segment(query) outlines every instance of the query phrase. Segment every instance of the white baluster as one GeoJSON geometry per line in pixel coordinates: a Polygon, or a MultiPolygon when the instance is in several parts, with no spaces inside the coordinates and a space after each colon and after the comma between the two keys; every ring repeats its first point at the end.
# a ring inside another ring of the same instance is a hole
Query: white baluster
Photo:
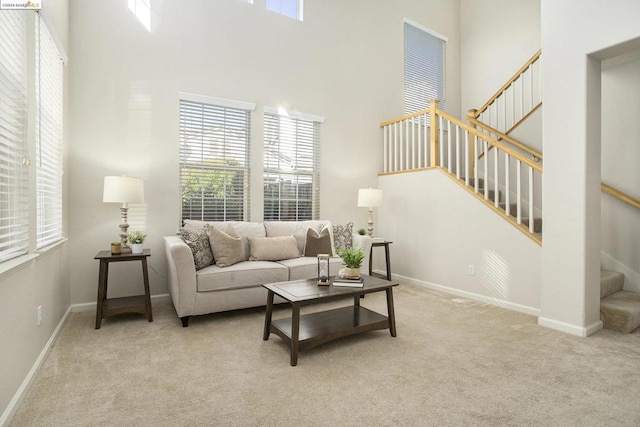
{"type": "Polygon", "coordinates": [[[516,197],[517,211],[516,220],[517,224],[522,224],[522,216],[521,185],[521,161],[516,159],[516,197]]]}
{"type": "Polygon", "coordinates": [[[439,149],[440,163],[439,162],[440,167],[444,167],[444,151],[442,145],[444,141],[444,133],[443,118],[440,116],[438,116],[439,125],[438,127],[440,135],[439,138],[439,145],[440,145],[439,149]]]}
{"type": "Polygon", "coordinates": [[[412,136],[411,141],[412,139],[411,146],[411,168],[414,169],[416,168],[416,164],[415,162],[416,158],[415,154],[416,150],[415,144],[417,143],[415,141],[416,133],[415,117],[412,121],[411,125],[412,131],[412,136]]]}
{"type": "Polygon", "coordinates": [[[418,159],[417,164],[418,162],[418,168],[421,168],[422,166],[422,126],[420,118],[420,116],[417,117],[418,125],[418,137],[417,135],[418,145],[417,149],[418,153],[418,159]]]}
{"type": "Polygon", "coordinates": [[[508,217],[510,214],[510,158],[509,154],[505,152],[505,208],[505,212],[508,217]]]}
{"type": "Polygon", "coordinates": [[[451,129],[451,123],[448,119],[447,122],[447,169],[451,174],[452,170],[451,164],[452,162],[452,137],[453,137],[451,129]]]}
{"type": "Polygon", "coordinates": [[[488,189],[489,185],[488,178],[488,159],[489,155],[488,150],[488,144],[486,140],[483,140],[483,151],[484,173],[484,177],[485,181],[483,187],[484,195],[484,199],[488,201],[488,189]]]}
{"type": "Polygon", "coordinates": [[[459,180],[460,176],[460,138],[461,140],[460,133],[460,127],[456,125],[456,151],[455,155],[456,161],[456,176],[459,180]]]}
{"type": "Polygon", "coordinates": [[[534,197],[533,188],[533,168],[529,167],[529,204],[529,229],[530,233],[534,234],[534,214],[533,195],[534,197]]]}
{"type": "Polygon", "coordinates": [[[469,183],[470,166],[469,163],[469,131],[465,130],[464,134],[465,136],[465,143],[464,141],[465,153],[464,157],[465,159],[465,168],[464,166],[465,174],[465,183],[468,187],[469,183]]]}
{"type": "Polygon", "coordinates": [[[499,202],[499,157],[498,155],[500,150],[496,147],[494,147],[494,202],[494,206],[498,208],[499,202]]]}
{"type": "Polygon", "coordinates": [[[399,169],[399,147],[398,138],[399,126],[399,122],[395,122],[397,123],[394,123],[394,171],[398,171],[399,169]]]}
{"type": "Polygon", "coordinates": [[[389,125],[383,127],[383,170],[385,173],[389,171],[389,167],[387,163],[388,161],[388,129],[389,125]]]}

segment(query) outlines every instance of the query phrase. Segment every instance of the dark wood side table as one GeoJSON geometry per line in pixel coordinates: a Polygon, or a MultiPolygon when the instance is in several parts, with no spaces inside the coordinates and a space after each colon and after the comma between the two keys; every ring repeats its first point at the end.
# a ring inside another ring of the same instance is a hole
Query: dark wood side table
{"type": "Polygon", "coordinates": [[[385,251],[386,271],[386,275],[374,274],[379,277],[384,278],[389,281],[391,281],[390,253],[389,245],[394,242],[388,241],[384,241],[382,242],[373,242],[370,253],[369,262],[369,276],[375,275],[372,273],[373,261],[373,257],[372,259],[373,251],[374,247],[384,247],[385,251]]]}
{"type": "Polygon", "coordinates": [[[150,296],[149,281],[147,265],[147,259],[150,255],[150,249],[144,249],[143,254],[130,254],[112,255],[110,251],[100,251],[94,258],[100,260],[98,292],[95,329],[100,329],[102,318],[124,313],[137,313],[146,314],[149,322],[153,322],[150,296]],[[107,298],[108,286],[108,278],[109,264],[112,262],[124,262],[127,261],[142,261],[142,267],[144,286],[144,295],[133,296],[117,298],[107,298]]]}

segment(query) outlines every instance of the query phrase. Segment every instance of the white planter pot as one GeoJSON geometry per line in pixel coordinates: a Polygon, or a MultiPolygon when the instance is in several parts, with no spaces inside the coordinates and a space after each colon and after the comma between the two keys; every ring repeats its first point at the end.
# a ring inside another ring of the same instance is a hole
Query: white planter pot
{"type": "Polygon", "coordinates": [[[132,254],[142,254],[143,252],[143,244],[141,243],[138,244],[134,243],[131,245],[132,254]]]}

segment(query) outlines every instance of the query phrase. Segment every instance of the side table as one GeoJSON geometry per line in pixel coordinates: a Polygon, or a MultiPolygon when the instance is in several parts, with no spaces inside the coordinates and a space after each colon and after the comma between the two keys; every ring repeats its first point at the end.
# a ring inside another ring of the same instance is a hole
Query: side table
{"type": "Polygon", "coordinates": [[[392,241],[383,241],[373,242],[371,248],[369,260],[369,275],[375,275],[372,273],[373,261],[373,249],[376,247],[384,247],[385,251],[386,271],[386,275],[374,274],[379,277],[384,278],[389,281],[391,281],[390,253],[389,245],[393,243],[392,241]]]}
{"type": "Polygon", "coordinates": [[[146,314],[149,322],[153,321],[152,314],[152,310],[150,298],[149,281],[147,265],[147,259],[150,255],[150,249],[144,249],[143,254],[130,254],[112,255],[110,251],[100,251],[94,258],[100,260],[98,292],[95,329],[100,329],[103,318],[118,314],[127,313],[135,313],[146,314]],[[109,264],[113,262],[124,262],[126,261],[142,261],[142,267],[144,286],[144,295],[115,298],[107,298],[108,286],[108,278],[109,264]]]}

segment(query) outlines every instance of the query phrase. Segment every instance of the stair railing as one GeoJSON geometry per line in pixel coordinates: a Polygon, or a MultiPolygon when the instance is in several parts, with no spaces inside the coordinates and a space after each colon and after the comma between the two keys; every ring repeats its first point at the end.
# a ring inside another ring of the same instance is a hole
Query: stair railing
{"type": "Polygon", "coordinates": [[[601,190],[606,193],[634,207],[640,209],[640,200],[637,199],[627,194],[608,185],[604,183],[601,183],[601,190]]]}
{"type": "Polygon", "coordinates": [[[470,110],[468,117],[484,123],[508,135],[538,109],[542,106],[542,86],[541,82],[542,70],[542,51],[538,50],[482,107],[477,110],[470,110]]]}
{"type": "Polygon", "coordinates": [[[447,175],[535,241],[541,245],[542,238],[534,220],[541,210],[541,187],[542,165],[534,161],[507,144],[487,135],[438,108],[438,101],[432,101],[430,108],[381,123],[383,134],[383,174],[389,174],[419,170],[427,168],[439,168],[447,175]],[[482,161],[476,162],[476,153],[483,153],[482,161]]]}

